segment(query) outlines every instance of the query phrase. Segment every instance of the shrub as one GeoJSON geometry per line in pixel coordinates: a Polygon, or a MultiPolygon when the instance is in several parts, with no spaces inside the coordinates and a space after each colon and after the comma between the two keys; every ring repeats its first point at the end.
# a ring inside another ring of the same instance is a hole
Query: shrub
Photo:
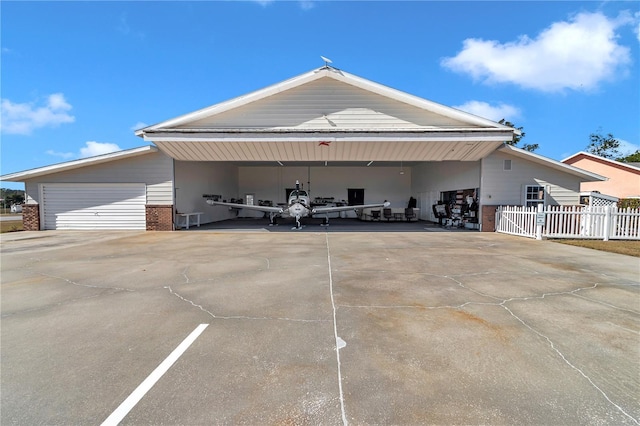
{"type": "Polygon", "coordinates": [[[635,209],[640,208],[640,199],[638,198],[627,198],[625,199],[620,199],[617,204],[618,209],[619,208],[631,208],[635,209]]]}

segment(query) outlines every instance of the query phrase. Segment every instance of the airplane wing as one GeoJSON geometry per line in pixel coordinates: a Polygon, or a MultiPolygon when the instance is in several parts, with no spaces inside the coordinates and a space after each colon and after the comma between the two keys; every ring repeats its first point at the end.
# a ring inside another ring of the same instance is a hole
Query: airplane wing
{"type": "Polygon", "coordinates": [[[318,214],[336,212],[344,211],[357,210],[367,208],[383,207],[387,207],[390,205],[390,201],[385,203],[371,204],[361,205],[357,205],[334,207],[317,207],[312,210],[312,214],[318,214]]]}
{"type": "Polygon", "coordinates": [[[284,209],[281,207],[274,207],[266,206],[250,205],[234,203],[220,202],[209,199],[206,200],[207,204],[212,205],[217,205],[230,207],[234,208],[243,209],[256,210],[271,213],[283,213],[284,209]]]}

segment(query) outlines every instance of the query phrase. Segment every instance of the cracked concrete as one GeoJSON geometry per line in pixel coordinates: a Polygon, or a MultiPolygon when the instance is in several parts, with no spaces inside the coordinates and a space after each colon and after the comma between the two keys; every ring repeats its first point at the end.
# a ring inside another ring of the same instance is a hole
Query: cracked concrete
{"type": "Polygon", "coordinates": [[[639,424],[640,365],[640,262],[635,258],[494,234],[405,232],[335,232],[310,233],[216,232],[135,233],[27,232],[2,236],[1,424],[84,424],[102,422],[198,323],[209,323],[208,328],[122,422],[137,424],[639,424]]]}

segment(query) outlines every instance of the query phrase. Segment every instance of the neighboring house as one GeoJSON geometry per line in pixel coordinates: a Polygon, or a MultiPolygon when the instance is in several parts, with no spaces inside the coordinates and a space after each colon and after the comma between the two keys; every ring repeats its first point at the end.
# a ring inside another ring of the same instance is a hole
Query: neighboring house
{"type": "Polygon", "coordinates": [[[585,152],[580,152],[563,160],[562,162],[606,177],[607,181],[587,181],[581,183],[581,191],[586,192],[597,191],[601,193],[619,198],[640,198],[640,168],[638,163],[624,163],[609,159],[585,152]]]}
{"type": "Polygon", "coordinates": [[[26,199],[23,212],[24,229],[129,229],[172,230],[177,213],[203,211],[202,224],[236,217],[234,211],[206,205],[203,195],[214,194],[226,199],[268,200],[275,204],[285,202],[287,192],[298,179],[313,196],[368,203],[387,200],[396,208],[405,207],[412,196],[416,199],[420,219],[436,221],[431,206],[441,201],[470,200],[477,209],[473,217],[482,231],[493,231],[494,212],[498,205],[578,204],[581,182],[604,180],[602,176],[507,145],[516,129],[384,86],[328,66],[324,66],[270,87],[139,130],[135,133],[153,145],[1,176],[2,180],[26,183],[26,199]]]}

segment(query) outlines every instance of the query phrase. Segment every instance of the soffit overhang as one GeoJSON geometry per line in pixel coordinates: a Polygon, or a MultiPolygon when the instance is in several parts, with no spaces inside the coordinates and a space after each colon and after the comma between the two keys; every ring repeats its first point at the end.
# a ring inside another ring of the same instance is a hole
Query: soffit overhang
{"type": "Polygon", "coordinates": [[[146,131],[143,136],[145,140],[151,141],[163,152],[176,160],[189,161],[276,161],[285,162],[318,161],[346,162],[355,161],[477,161],[493,152],[511,138],[512,131],[508,129],[471,129],[420,131],[409,130],[369,131],[251,131],[198,131],[194,129],[165,129],[161,131],[146,131]]]}

